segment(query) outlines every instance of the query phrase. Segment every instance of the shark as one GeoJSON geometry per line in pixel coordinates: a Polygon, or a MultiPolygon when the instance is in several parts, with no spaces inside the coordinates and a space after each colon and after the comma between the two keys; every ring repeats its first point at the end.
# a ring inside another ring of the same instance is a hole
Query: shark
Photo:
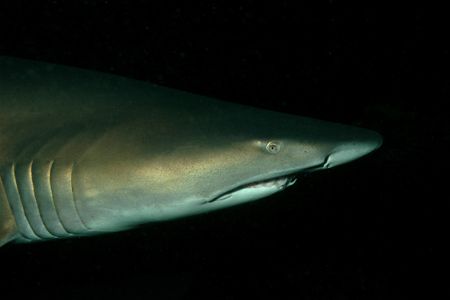
{"type": "Polygon", "coordinates": [[[296,174],[331,168],[352,161],[369,153],[382,145],[382,137],[372,130],[226,102],[111,74],[48,63],[10,57],[0,57],[0,246],[10,242],[19,243],[85,236],[127,230],[142,224],[179,218],[212,211],[256,200],[281,191],[295,182],[296,174]]]}

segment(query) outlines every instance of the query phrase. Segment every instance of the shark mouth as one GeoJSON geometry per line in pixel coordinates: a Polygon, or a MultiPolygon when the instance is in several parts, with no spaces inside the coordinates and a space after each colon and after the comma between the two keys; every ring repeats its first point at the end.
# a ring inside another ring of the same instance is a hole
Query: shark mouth
{"type": "Polygon", "coordinates": [[[250,183],[239,186],[219,195],[211,200],[204,202],[205,204],[220,201],[228,200],[232,200],[242,202],[259,199],[268,196],[272,194],[283,190],[288,187],[292,185],[297,181],[296,177],[290,175],[288,176],[283,176],[260,181],[250,183]]]}

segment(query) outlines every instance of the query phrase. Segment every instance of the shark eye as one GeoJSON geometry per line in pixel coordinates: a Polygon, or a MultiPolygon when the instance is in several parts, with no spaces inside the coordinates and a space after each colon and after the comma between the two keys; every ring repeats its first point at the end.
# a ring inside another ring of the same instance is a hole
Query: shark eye
{"type": "Polygon", "coordinates": [[[271,141],[267,143],[266,148],[267,151],[272,154],[275,154],[279,152],[281,148],[281,143],[276,141],[271,141]]]}

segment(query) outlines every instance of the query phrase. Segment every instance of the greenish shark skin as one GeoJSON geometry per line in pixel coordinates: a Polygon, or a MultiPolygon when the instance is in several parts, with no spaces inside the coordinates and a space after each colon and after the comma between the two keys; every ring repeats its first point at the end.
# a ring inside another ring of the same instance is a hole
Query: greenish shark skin
{"type": "Polygon", "coordinates": [[[329,168],[348,162],[369,153],[381,145],[381,136],[370,130],[228,103],[117,76],[44,63],[5,57],[0,57],[0,246],[10,241],[24,242],[83,236],[128,229],[143,223],[172,219],[219,209],[264,197],[281,190],[294,182],[292,174],[329,168]]]}

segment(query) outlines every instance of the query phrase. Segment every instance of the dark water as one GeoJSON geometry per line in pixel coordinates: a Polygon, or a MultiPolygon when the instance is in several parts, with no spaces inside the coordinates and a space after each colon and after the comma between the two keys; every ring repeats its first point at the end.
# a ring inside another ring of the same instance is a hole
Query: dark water
{"type": "Polygon", "coordinates": [[[0,249],[0,292],[18,297],[28,292],[66,299],[102,299],[106,297],[134,299],[186,299],[204,297],[212,299],[242,299],[248,293],[255,298],[266,297],[287,299],[379,299],[448,293],[448,277],[440,273],[448,268],[441,244],[448,239],[448,197],[437,193],[447,187],[441,178],[446,174],[450,135],[448,114],[444,104],[450,96],[449,49],[445,44],[444,18],[421,7],[345,6],[337,0],[312,6],[292,4],[296,1],[280,1],[265,5],[258,1],[242,1],[239,5],[210,1],[204,4],[147,4],[152,1],[55,1],[17,1],[0,4],[0,55],[9,55],[105,71],[235,102],[371,128],[381,133],[385,139],[383,147],[368,157],[345,166],[301,178],[297,184],[282,193],[254,203],[218,212],[177,221],[150,225],[138,230],[99,237],[17,246],[7,246],[0,249]]]}

